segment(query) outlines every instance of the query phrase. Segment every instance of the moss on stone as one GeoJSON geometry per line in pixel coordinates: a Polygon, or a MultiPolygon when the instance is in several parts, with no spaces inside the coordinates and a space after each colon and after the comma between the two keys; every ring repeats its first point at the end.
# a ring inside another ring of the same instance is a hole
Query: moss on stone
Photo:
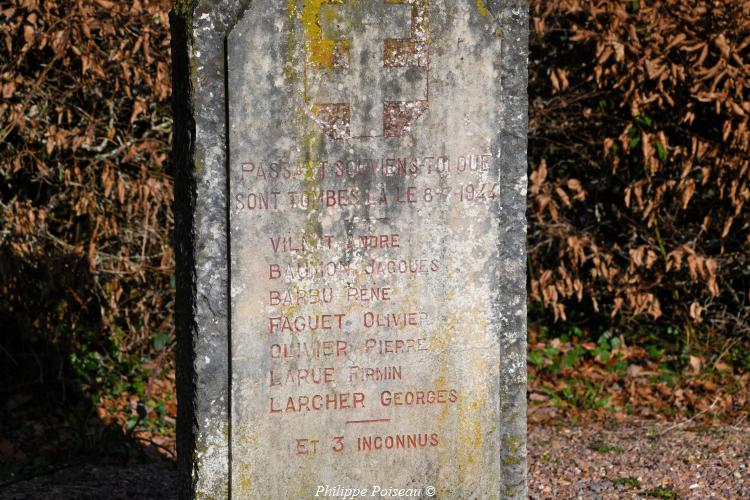
{"type": "Polygon", "coordinates": [[[195,6],[195,0],[173,0],[172,12],[177,16],[186,19],[192,17],[192,12],[195,6]]]}

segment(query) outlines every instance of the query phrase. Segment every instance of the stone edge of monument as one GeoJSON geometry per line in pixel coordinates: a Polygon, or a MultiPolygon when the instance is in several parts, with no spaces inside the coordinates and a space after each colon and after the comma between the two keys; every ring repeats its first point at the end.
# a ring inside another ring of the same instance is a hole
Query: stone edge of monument
{"type": "Polygon", "coordinates": [[[227,174],[225,68],[225,39],[237,19],[249,5],[249,0],[208,1],[204,0],[175,0],[170,16],[172,42],[174,135],[173,148],[175,191],[174,211],[175,217],[174,243],[176,258],[176,285],[175,324],[177,340],[177,385],[178,407],[177,442],[180,498],[229,498],[229,313],[228,294],[229,272],[227,209],[227,174]]]}
{"type": "MultiPolygon", "coordinates": [[[[205,0],[175,0],[170,17],[172,32],[175,202],[176,306],[178,423],[177,438],[180,498],[229,498],[229,396],[230,346],[228,288],[229,282],[227,152],[225,39],[251,0],[212,2],[205,0]]],[[[502,355],[516,358],[518,371],[501,379],[502,427],[503,498],[525,498],[527,473],[526,454],[526,325],[525,214],[527,155],[528,6],[526,0],[477,0],[497,22],[497,35],[504,39],[501,57],[495,64],[504,72],[497,104],[503,107],[505,120],[499,133],[501,158],[500,182],[507,188],[499,203],[515,210],[503,210],[498,217],[505,243],[497,242],[507,271],[498,281],[500,296],[516,298],[516,303],[496,305],[506,333],[500,340],[502,355]]]]}
{"type": "Polygon", "coordinates": [[[489,0],[484,4],[497,23],[497,35],[503,39],[501,58],[495,62],[502,77],[497,104],[502,107],[503,125],[498,133],[500,154],[500,181],[504,188],[498,203],[503,209],[498,214],[500,228],[499,257],[505,272],[498,280],[499,296],[512,300],[496,303],[496,310],[501,320],[502,331],[500,340],[501,360],[512,359],[514,371],[501,370],[500,398],[502,422],[501,455],[503,488],[500,492],[502,498],[527,498],[526,405],[527,371],[526,366],[526,229],[528,94],[528,3],[524,0],[489,0]]]}

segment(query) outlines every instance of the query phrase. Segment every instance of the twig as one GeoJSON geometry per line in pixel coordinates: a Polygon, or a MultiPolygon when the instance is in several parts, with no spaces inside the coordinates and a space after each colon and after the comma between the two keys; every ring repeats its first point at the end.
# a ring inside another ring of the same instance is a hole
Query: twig
{"type": "Polygon", "coordinates": [[[673,430],[680,427],[685,425],[693,421],[704,414],[713,409],[716,404],[721,398],[720,396],[715,398],[711,405],[707,408],[696,414],[690,418],[682,422],[673,425],[661,431],[658,435],[660,437],[673,430]]]}
{"type": "Polygon", "coordinates": [[[155,442],[152,438],[148,438],[144,437],[134,436],[134,439],[158,448],[162,450],[172,458],[176,458],[174,451],[168,447],[155,442]]]}
{"type": "Polygon", "coordinates": [[[19,366],[19,364],[11,354],[11,353],[2,346],[2,344],[0,344],[0,348],[8,357],[13,363],[15,366],[19,366]]]}

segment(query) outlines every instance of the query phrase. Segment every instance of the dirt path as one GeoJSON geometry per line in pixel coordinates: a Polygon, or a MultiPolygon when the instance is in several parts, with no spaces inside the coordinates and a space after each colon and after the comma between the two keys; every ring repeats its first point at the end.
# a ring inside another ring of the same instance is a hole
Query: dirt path
{"type": "Polygon", "coordinates": [[[164,463],[117,465],[100,465],[88,464],[68,467],[51,474],[42,475],[25,481],[20,481],[4,487],[0,486],[0,499],[5,500],[145,500],[160,499],[177,499],[177,476],[175,467],[164,463]]]}
{"type": "MultiPolygon", "coordinates": [[[[688,426],[648,422],[638,422],[606,427],[600,424],[571,427],[535,425],[529,429],[529,491],[532,498],[573,498],[596,499],[645,498],[693,498],[750,499],[750,427],[692,428],[688,426]]],[[[176,499],[176,474],[174,468],[164,464],[139,464],[126,466],[89,464],[62,469],[54,473],[0,487],[0,499],[44,499],[56,500],[79,499],[176,499]]]]}

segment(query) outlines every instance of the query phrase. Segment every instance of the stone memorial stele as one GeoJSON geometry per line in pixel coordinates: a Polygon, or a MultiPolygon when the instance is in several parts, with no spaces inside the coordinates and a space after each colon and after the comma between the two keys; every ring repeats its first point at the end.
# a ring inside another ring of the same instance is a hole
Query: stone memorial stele
{"type": "Polygon", "coordinates": [[[175,209],[177,265],[178,399],[178,449],[182,498],[285,499],[320,498],[526,498],[526,312],[525,233],[528,17],[526,0],[176,0],[173,13],[175,209]]]}

